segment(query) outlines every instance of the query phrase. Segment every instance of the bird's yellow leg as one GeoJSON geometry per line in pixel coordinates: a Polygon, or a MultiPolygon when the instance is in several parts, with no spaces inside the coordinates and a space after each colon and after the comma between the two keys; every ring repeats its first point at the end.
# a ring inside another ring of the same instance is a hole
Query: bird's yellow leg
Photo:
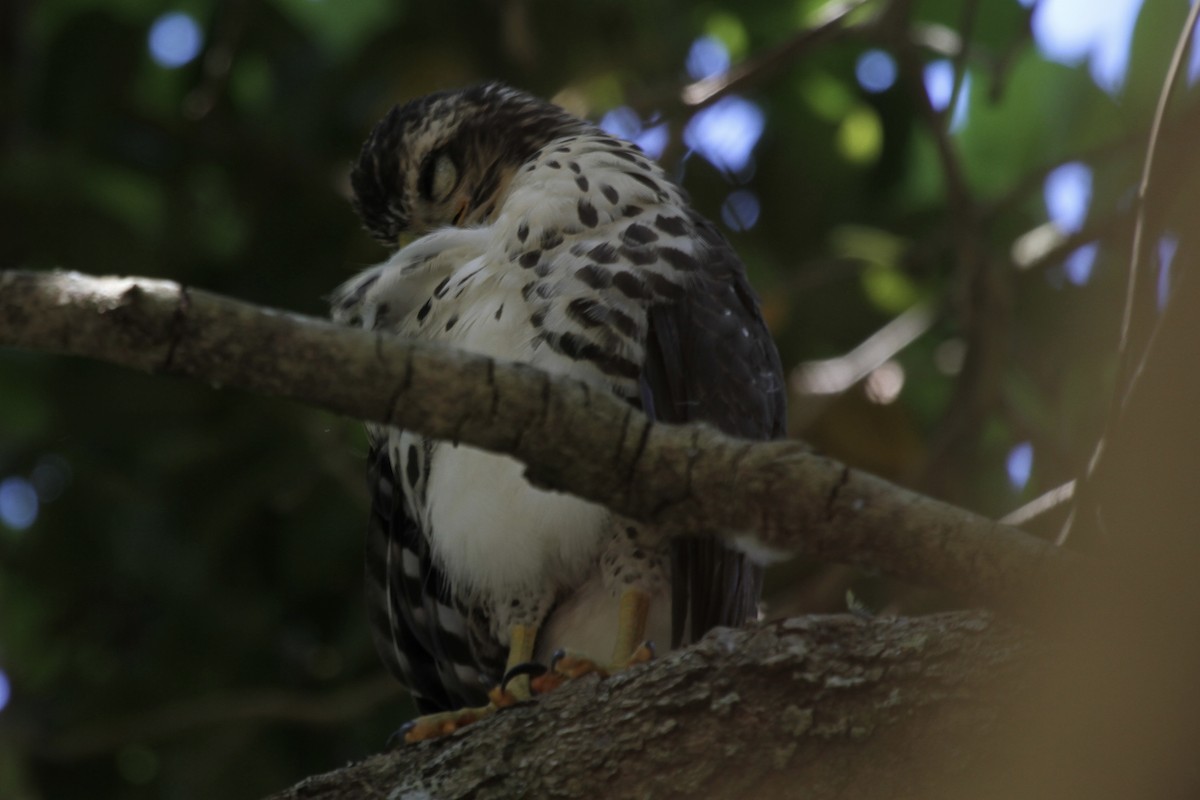
{"type": "MultiPolygon", "coordinates": [[[[518,674],[488,691],[489,702],[485,705],[420,716],[405,725],[402,729],[405,743],[412,743],[447,735],[465,726],[495,714],[499,710],[532,698],[529,674],[518,674]]],[[[538,628],[530,625],[515,625],[510,628],[510,641],[505,674],[515,667],[532,661],[538,628]]]]}
{"type": "Polygon", "coordinates": [[[619,602],[618,617],[618,628],[611,661],[606,667],[585,656],[564,651],[557,652],[551,662],[549,672],[533,680],[533,688],[539,693],[551,690],[567,680],[574,679],[593,672],[605,676],[633,665],[647,662],[654,657],[653,647],[645,638],[651,599],[648,593],[640,589],[630,588],[622,592],[619,602]]]}
{"type": "Polygon", "coordinates": [[[649,660],[653,655],[646,643],[645,637],[650,607],[650,594],[639,589],[627,589],[622,594],[620,600],[618,630],[613,652],[612,668],[619,669],[632,664],[649,660]]]}
{"type": "MultiPolygon", "coordinates": [[[[510,628],[510,646],[505,671],[506,676],[515,668],[533,661],[538,630],[537,626],[517,624],[510,628]]],[[[497,688],[513,698],[507,705],[532,698],[529,674],[518,674],[497,688]]]]}

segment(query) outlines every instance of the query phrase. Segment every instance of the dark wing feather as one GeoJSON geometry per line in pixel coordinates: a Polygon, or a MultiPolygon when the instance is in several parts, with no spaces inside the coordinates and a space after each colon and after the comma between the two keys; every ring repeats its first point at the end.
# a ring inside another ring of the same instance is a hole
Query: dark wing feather
{"type": "MultiPolygon", "coordinates": [[[[766,439],[784,436],[786,423],[784,383],[779,355],[761,316],[758,300],[734,251],[712,224],[695,215],[691,221],[704,245],[699,270],[687,292],[676,302],[653,307],[649,313],[649,328],[641,390],[643,410],[660,421],[676,423],[704,421],[732,435],[752,439],[766,439]]],[[[673,646],[694,641],[715,625],[738,626],[754,616],[761,591],[762,570],[745,556],[711,537],[693,536],[672,542],[672,571],[673,593],[672,628],[673,646]]]]}
{"type": "Polygon", "coordinates": [[[481,704],[487,700],[482,682],[465,681],[455,669],[456,664],[466,666],[495,681],[503,664],[503,651],[472,634],[464,638],[451,633],[451,628],[473,632],[477,629],[455,604],[444,579],[431,557],[427,539],[407,510],[386,445],[386,439],[371,438],[368,459],[368,480],[371,502],[366,551],[366,592],[370,625],[376,648],[392,674],[410,690],[421,714],[481,704]],[[407,574],[404,567],[405,554],[417,564],[416,575],[407,574]]]}

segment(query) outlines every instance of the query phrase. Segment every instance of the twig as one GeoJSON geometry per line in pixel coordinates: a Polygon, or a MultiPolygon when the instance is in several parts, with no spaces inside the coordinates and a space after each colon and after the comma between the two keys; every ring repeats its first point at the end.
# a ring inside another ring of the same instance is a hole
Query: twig
{"type": "Polygon", "coordinates": [[[844,393],[911,344],[932,327],[938,315],[932,303],[921,301],[897,316],[845,354],[832,358],[803,362],[794,369],[789,378],[793,389],[807,399],[799,413],[794,407],[790,411],[790,423],[802,430],[835,398],[844,393]]]}
{"type": "Polygon", "coordinates": [[[1093,520],[1095,527],[1102,531],[1105,525],[1098,515],[1099,507],[1090,489],[1107,442],[1111,441],[1115,430],[1123,416],[1122,410],[1132,394],[1159,328],[1152,327],[1140,357],[1135,360],[1132,351],[1132,334],[1138,290],[1138,278],[1144,246],[1146,206],[1155,164],[1155,157],[1164,129],[1165,116],[1171,95],[1180,78],[1181,69],[1200,18],[1200,2],[1192,5],[1176,46],[1158,98],[1151,126],[1134,206],[1135,210],[1132,249],[1127,277],[1126,292],[1117,351],[1118,364],[1116,384],[1110,397],[1104,430],[1099,438],[1075,496],[1075,506],[1060,538],[1063,542],[1070,533],[1075,518],[1093,520]]]}
{"type": "Polygon", "coordinates": [[[186,95],[183,106],[186,116],[193,121],[201,120],[210,114],[227,91],[232,69],[247,28],[247,3],[229,3],[223,5],[217,15],[213,28],[211,42],[202,52],[203,73],[201,83],[186,95]]]}
{"type": "MultiPolygon", "coordinates": [[[[942,113],[934,108],[922,78],[922,72],[910,47],[906,45],[898,55],[906,80],[915,99],[918,112],[925,122],[934,141],[948,196],[948,203],[952,215],[961,219],[974,217],[974,204],[949,131],[942,123],[942,113]]],[[[959,235],[959,241],[969,241],[971,236],[971,231],[959,235]]]]}
{"type": "Polygon", "coordinates": [[[965,83],[967,64],[971,49],[974,27],[977,16],[979,0],[967,0],[963,9],[963,13],[959,28],[959,35],[961,44],[953,62],[954,80],[950,99],[943,115],[943,131],[948,134],[960,101],[959,96],[965,83]]]}
{"type": "Polygon", "coordinates": [[[1022,272],[1033,273],[1040,271],[1047,267],[1061,262],[1078,248],[1091,242],[1104,240],[1125,229],[1128,223],[1128,211],[1117,210],[1093,221],[1083,228],[1066,236],[1056,230],[1049,238],[1046,246],[1025,248],[1029,250],[1025,257],[1016,260],[1016,265],[1022,272]]]}
{"type": "MultiPolygon", "coordinates": [[[[1138,273],[1142,256],[1145,221],[1146,201],[1153,173],[1154,161],[1165,116],[1171,95],[1180,78],[1182,65],[1190,48],[1194,33],[1200,18],[1200,3],[1193,3],[1176,45],[1158,101],[1152,123],[1135,202],[1136,209],[1132,248],[1118,350],[1118,356],[1121,363],[1120,372],[1124,377],[1129,375],[1130,336],[1133,320],[1138,273]]],[[[1124,395],[1129,387],[1118,386],[1118,394],[1124,395]]],[[[1110,413],[1109,420],[1116,416],[1110,413]]]]}
{"type": "Polygon", "coordinates": [[[686,106],[701,107],[709,105],[726,94],[736,91],[743,91],[749,85],[768,76],[795,59],[815,45],[827,42],[844,34],[851,28],[844,23],[849,16],[873,0],[852,0],[839,6],[834,6],[825,21],[815,27],[801,31],[790,39],[773,48],[766,50],[731,68],[724,73],[697,81],[684,87],[679,95],[686,106]]]}
{"type": "Polygon", "coordinates": [[[1076,481],[1071,480],[1046,492],[1002,517],[1000,521],[1008,525],[1020,526],[1069,501],[1074,497],[1076,481]]]}

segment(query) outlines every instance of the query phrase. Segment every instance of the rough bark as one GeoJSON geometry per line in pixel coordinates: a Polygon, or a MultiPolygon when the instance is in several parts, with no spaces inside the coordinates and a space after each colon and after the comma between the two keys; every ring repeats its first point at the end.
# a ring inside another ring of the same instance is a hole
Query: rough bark
{"type": "Polygon", "coordinates": [[[337,327],[322,321],[258,307],[158,280],[12,271],[0,273],[0,344],[83,355],[150,372],[185,375],[204,381],[297,400],[358,418],[385,422],[518,457],[534,482],[596,501],[629,516],[672,529],[730,537],[766,555],[802,554],[818,559],[859,565],[916,583],[944,588],[994,604],[1022,598],[1036,589],[1066,581],[1080,571],[1079,561],[1039,540],[956,507],[913,493],[810,452],[796,441],[757,443],[727,437],[709,427],[658,425],[614,396],[524,365],[505,363],[432,344],[337,327]]]}
{"type": "Polygon", "coordinates": [[[602,681],[591,676],[444,739],[395,750],[299,783],[271,800],[337,800],[341,798],[573,798],[598,795],[608,798],[868,798],[931,797],[976,769],[1003,726],[997,720],[1026,690],[1026,660],[1049,650],[1028,633],[979,611],[914,618],[863,619],[848,615],[798,618],[743,630],[717,629],[696,646],[602,681]]]}

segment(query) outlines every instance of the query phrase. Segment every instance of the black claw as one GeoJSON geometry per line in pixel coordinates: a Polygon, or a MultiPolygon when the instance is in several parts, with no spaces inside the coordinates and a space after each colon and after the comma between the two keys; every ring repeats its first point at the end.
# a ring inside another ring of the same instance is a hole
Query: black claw
{"type": "Polygon", "coordinates": [[[643,644],[651,653],[652,657],[657,657],[656,647],[653,641],[647,640],[643,644]]]}
{"type": "Polygon", "coordinates": [[[407,733],[413,729],[416,725],[416,720],[411,720],[401,725],[397,730],[390,734],[386,742],[387,749],[392,749],[404,744],[407,733]]]}
{"type": "Polygon", "coordinates": [[[535,677],[545,674],[548,670],[546,666],[538,662],[524,662],[514,666],[505,673],[501,680],[500,684],[502,691],[507,691],[507,686],[510,681],[515,678],[524,675],[535,677]]]}
{"type": "Polygon", "coordinates": [[[549,664],[549,670],[554,670],[558,662],[566,656],[566,650],[561,648],[552,654],[549,664]]]}

